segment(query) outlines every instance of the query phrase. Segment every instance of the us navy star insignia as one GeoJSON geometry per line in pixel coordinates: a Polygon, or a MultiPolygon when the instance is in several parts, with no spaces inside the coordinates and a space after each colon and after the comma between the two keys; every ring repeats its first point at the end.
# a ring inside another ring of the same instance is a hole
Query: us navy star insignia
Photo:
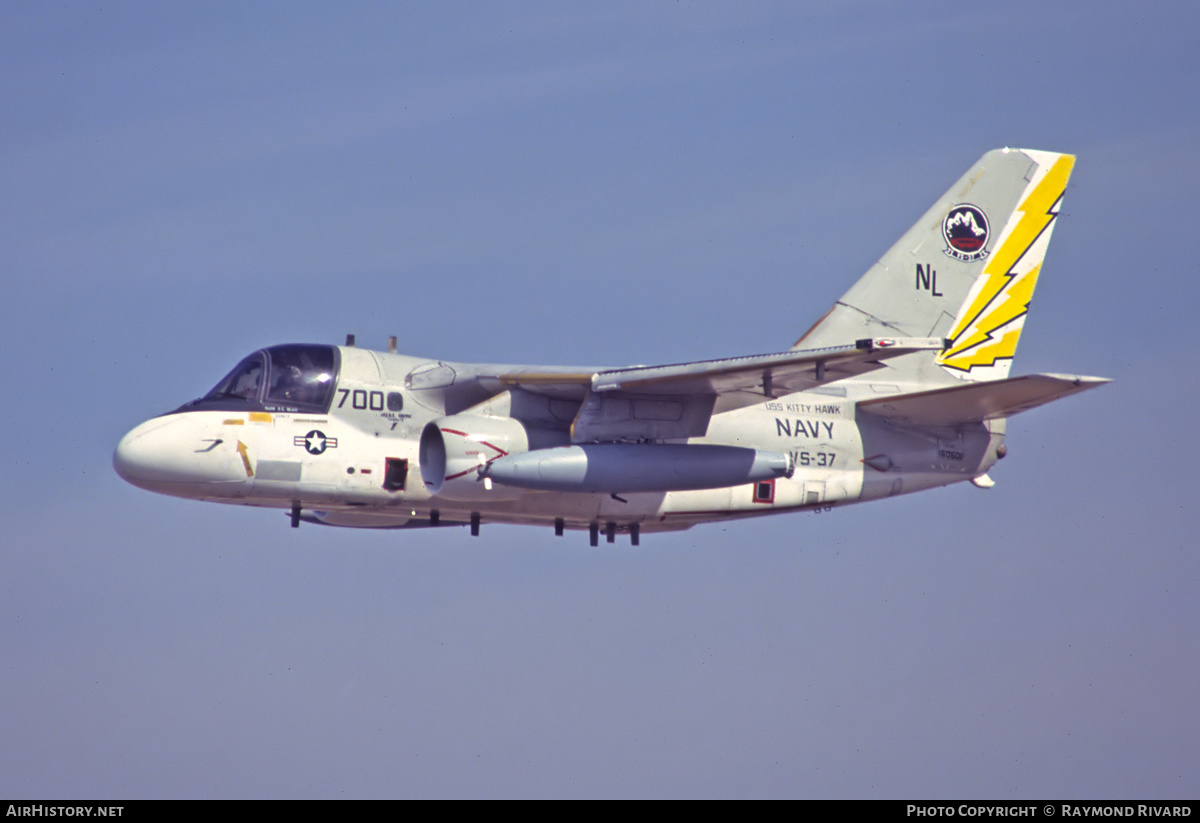
{"type": "Polygon", "coordinates": [[[337,438],[326,437],[320,430],[313,430],[302,436],[296,436],[294,439],[294,445],[303,447],[311,454],[316,455],[320,455],[328,448],[336,448],[338,444],[337,438]]]}

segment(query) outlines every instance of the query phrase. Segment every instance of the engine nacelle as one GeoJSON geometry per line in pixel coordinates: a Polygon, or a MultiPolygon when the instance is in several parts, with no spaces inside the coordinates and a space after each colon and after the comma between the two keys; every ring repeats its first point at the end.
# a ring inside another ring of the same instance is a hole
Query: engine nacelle
{"type": "Polygon", "coordinates": [[[497,459],[488,463],[482,474],[499,484],[544,491],[593,493],[658,492],[710,489],[793,476],[794,464],[790,454],[722,445],[694,444],[613,444],[584,444],[534,450],[497,459]]]}
{"type": "Polygon", "coordinates": [[[521,422],[511,417],[459,414],[438,419],[426,425],[420,438],[419,461],[422,480],[432,494],[458,500],[498,500],[519,497],[522,490],[497,484],[481,476],[481,471],[495,459],[529,450],[529,436],[521,422]]]}

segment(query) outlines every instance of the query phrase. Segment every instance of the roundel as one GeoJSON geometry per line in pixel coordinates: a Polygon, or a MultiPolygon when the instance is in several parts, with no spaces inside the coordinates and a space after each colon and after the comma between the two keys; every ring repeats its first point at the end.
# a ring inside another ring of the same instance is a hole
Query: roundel
{"type": "Polygon", "coordinates": [[[957,259],[968,261],[980,260],[988,254],[986,246],[989,235],[989,225],[985,213],[979,208],[970,204],[960,204],[953,207],[943,219],[942,232],[947,245],[945,250],[947,254],[957,259]]]}

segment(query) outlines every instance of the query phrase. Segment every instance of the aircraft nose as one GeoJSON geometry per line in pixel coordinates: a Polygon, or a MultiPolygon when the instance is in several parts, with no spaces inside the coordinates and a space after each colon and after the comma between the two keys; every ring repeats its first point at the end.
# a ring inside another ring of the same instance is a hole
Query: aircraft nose
{"type": "Polygon", "coordinates": [[[141,424],[130,431],[119,441],[113,456],[113,464],[118,475],[131,484],[142,487],[151,487],[156,483],[182,480],[174,457],[178,447],[173,443],[178,426],[168,418],[157,418],[141,424]]]}
{"type": "Polygon", "coordinates": [[[199,426],[186,415],[181,414],[152,419],[134,428],[121,439],[114,452],[113,465],[118,475],[133,485],[153,491],[170,491],[186,484],[246,480],[245,472],[239,476],[219,438],[206,436],[199,426]]]}

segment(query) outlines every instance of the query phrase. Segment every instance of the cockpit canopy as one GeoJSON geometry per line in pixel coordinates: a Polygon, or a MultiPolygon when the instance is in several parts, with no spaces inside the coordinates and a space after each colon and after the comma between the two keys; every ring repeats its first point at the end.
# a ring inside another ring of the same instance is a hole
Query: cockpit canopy
{"type": "Polygon", "coordinates": [[[256,352],[245,358],[210,391],[203,397],[186,405],[180,411],[211,410],[327,413],[335,387],[339,363],[338,350],[335,346],[310,344],[287,344],[270,347],[256,352]]]}

